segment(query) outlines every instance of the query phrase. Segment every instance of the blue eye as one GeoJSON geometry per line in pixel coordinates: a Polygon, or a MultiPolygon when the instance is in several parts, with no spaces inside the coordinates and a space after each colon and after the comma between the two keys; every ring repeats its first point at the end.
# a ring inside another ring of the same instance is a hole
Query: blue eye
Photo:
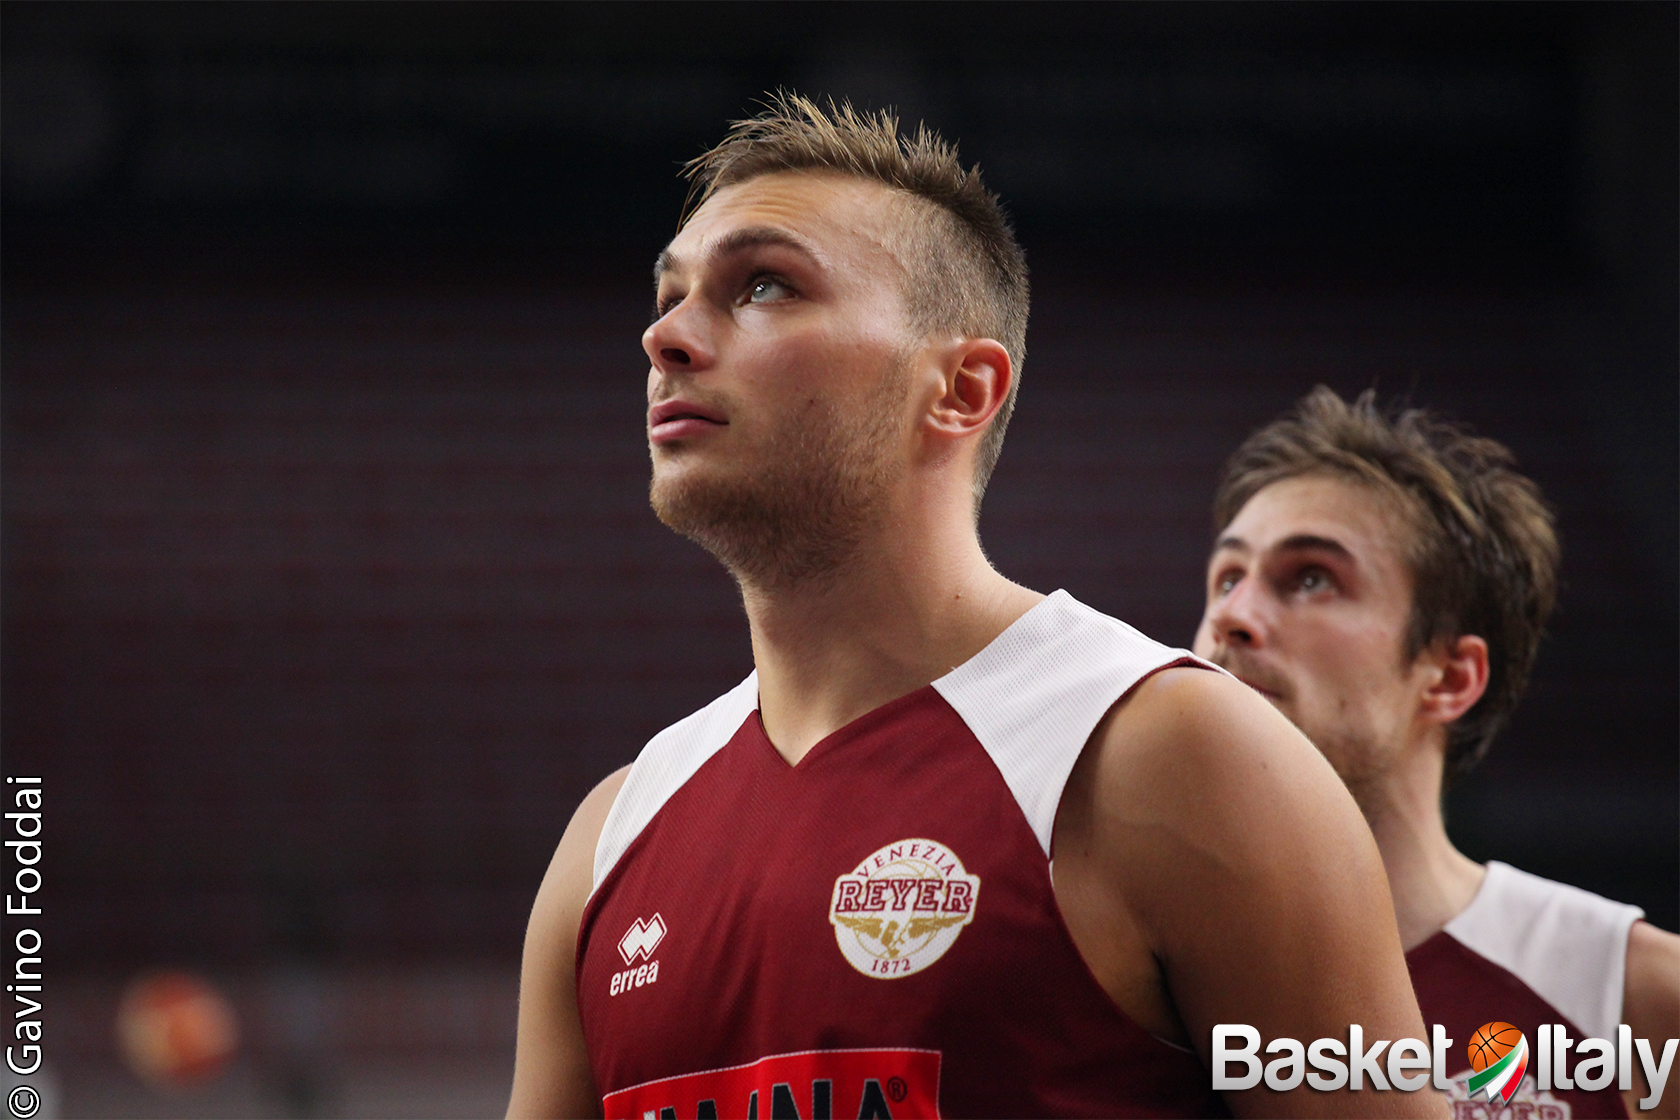
{"type": "Polygon", "coordinates": [[[1331,582],[1328,573],[1318,568],[1313,568],[1303,571],[1297,578],[1297,586],[1301,591],[1311,592],[1323,589],[1329,586],[1331,582]]]}
{"type": "Polygon", "coordinates": [[[790,288],[783,282],[775,278],[766,276],[755,279],[749,288],[747,299],[748,303],[761,303],[770,302],[789,297],[793,294],[790,288]]]}

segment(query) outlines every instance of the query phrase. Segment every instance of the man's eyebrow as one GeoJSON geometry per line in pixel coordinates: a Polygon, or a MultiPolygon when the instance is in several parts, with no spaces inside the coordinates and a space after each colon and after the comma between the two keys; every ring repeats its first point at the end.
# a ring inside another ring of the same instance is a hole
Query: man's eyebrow
{"type": "MultiPolygon", "coordinates": [[[[736,229],[723,236],[708,249],[711,257],[723,257],[759,246],[777,246],[789,248],[815,261],[819,256],[810,245],[790,232],[774,227],[756,226],[736,229]]],[[[656,285],[665,273],[680,266],[680,259],[666,249],[657,256],[654,268],[654,277],[656,285]]]]}
{"type": "Polygon", "coordinates": [[[1329,552],[1351,560],[1352,554],[1343,544],[1334,539],[1311,534],[1298,534],[1285,538],[1274,547],[1279,551],[1318,551],[1329,552]]]}
{"type": "Polygon", "coordinates": [[[653,276],[656,286],[664,274],[676,266],[676,259],[668,248],[658,254],[653,270],[653,276]]]}
{"type": "MultiPolygon", "coordinates": [[[[1342,544],[1334,539],[1311,534],[1295,534],[1284,539],[1273,546],[1273,551],[1324,551],[1351,559],[1353,554],[1342,544]]],[[[1216,542],[1214,552],[1227,551],[1250,552],[1251,548],[1245,540],[1235,535],[1225,535],[1216,542]]]]}

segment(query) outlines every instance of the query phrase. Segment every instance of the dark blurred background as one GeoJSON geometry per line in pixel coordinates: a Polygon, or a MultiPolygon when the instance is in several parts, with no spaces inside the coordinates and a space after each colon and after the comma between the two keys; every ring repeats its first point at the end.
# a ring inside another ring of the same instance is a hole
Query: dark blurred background
{"type": "Polygon", "coordinates": [[[685,188],[675,171],[776,85],[898,108],[957,139],[1010,206],[1033,267],[1036,299],[1020,409],[984,510],[983,541],[1002,572],[1044,590],[1059,586],[1169,642],[1188,643],[1199,615],[1211,489],[1224,454],[1317,382],[1431,404],[1508,443],[1558,507],[1566,550],[1563,603],[1524,706],[1485,765],[1450,796],[1450,827],[1464,848],[1639,904],[1673,930],[1680,891],[1680,541],[1677,537],[1677,7],[1672,4],[1218,5],[86,4],[9,1],[0,46],[3,99],[3,615],[0,706],[6,773],[45,776],[48,1053],[66,1115],[474,1115],[504,1107],[522,926],[547,861],[577,800],[656,731],[734,683],[751,667],[744,622],[728,578],[646,511],[642,331],[653,256],[672,233],[685,188]],[[111,1021],[123,983],[160,966],[207,975],[240,1014],[244,1047],[220,1078],[180,1097],[144,1087],[118,1065],[111,1021]]]}

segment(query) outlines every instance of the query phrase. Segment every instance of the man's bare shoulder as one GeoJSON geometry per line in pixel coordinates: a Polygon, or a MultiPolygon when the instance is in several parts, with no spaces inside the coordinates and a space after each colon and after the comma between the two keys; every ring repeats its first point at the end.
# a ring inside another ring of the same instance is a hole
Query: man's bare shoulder
{"type": "Polygon", "coordinates": [[[606,777],[581,802],[556,849],[532,909],[523,956],[514,1082],[508,1116],[593,1115],[600,1111],[591,1081],[575,997],[575,953],[579,924],[593,887],[594,852],[607,816],[630,770],[627,766],[606,777]]]}
{"type": "Polygon", "coordinates": [[[1643,1003],[1646,997],[1653,997],[1657,1004],[1665,1006],[1672,1012],[1680,1008],[1680,936],[1643,921],[1635,921],[1629,931],[1626,976],[1627,1001],[1630,1005],[1643,1003]]]}
{"type": "Polygon", "coordinates": [[[1284,717],[1249,687],[1225,674],[1187,665],[1160,670],[1144,680],[1114,708],[1094,743],[1110,766],[1123,767],[1135,792],[1169,797],[1206,796],[1206,784],[1241,795],[1256,777],[1263,780],[1255,792],[1284,783],[1305,782],[1307,790],[1333,799],[1338,805],[1352,806],[1351,798],[1319,751],[1284,717]],[[1203,784],[1193,788],[1185,786],[1188,778],[1203,784]]]}
{"type": "Polygon", "coordinates": [[[1247,868],[1268,878],[1340,878],[1347,861],[1322,862],[1314,853],[1324,849],[1360,853],[1360,861],[1380,869],[1372,837],[1353,799],[1328,763],[1303,735],[1256,692],[1228,676],[1193,667],[1174,667],[1151,675],[1116,706],[1095,733],[1081,764],[1090,773],[1092,793],[1106,818],[1125,829],[1125,844],[1148,858],[1133,864],[1131,888],[1144,897],[1157,891],[1178,899],[1186,862],[1210,857],[1230,871],[1247,868]]]}
{"type": "Polygon", "coordinates": [[[542,884],[533,916],[543,911],[545,905],[574,904],[578,917],[593,888],[594,854],[607,817],[630,771],[627,765],[607,776],[588,793],[575,811],[558,845],[542,884]]]}
{"type": "Polygon", "coordinates": [[[616,770],[600,781],[580,803],[567,830],[569,835],[574,829],[580,829],[586,833],[591,851],[597,841],[608,814],[631,770],[631,766],[627,765],[616,770]]]}
{"type": "MultiPolygon", "coordinates": [[[[1133,958],[1099,955],[1094,969],[1119,1001],[1129,1000],[1153,1023],[1176,1016],[1185,1040],[1210,1061],[1211,1030],[1218,1023],[1251,1024],[1266,1038],[1310,1039],[1343,1035],[1355,1021],[1377,1038],[1423,1038],[1423,1026],[1403,961],[1386,880],[1374,841],[1351,796],[1313,745],[1256,693],[1230,676],[1178,666],[1155,673],[1140,684],[1099,725],[1071,777],[1056,835],[1059,898],[1066,863],[1072,927],[1119,930],[1134,940],[1133,958]],[[1172,1013],[1153,1003],[1138,970],[1156,971],[1172,1013]]],[[[1440,1102],[1413,1094],[1344,1096],[1304,1091],[1277,1094],[1258,1089],[1230,1094],[1226,1100],[1236,1115],[1440,1114],[1440,1102]]]]}

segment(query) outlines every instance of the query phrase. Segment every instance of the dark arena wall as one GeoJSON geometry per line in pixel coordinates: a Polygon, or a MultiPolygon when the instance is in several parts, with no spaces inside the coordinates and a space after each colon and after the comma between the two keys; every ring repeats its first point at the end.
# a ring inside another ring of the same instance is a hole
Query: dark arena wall
{"type": "Polygon", "coordinates": [[[1012,579],[1073,594],[1171,643],[1189,644],[1199,614],[1211,492],[1223,455],[1319,381],[1350,395],[1368,386],[1455,414],[1511,446],[1557,507],[1565,548],[1563,600],[1526,701],[1482,768],[1449,796],[1450,828],[1464,849],[1637,903],[1669,930],[1680,921],[1676,328],[1676,9],[1670,5],[290,5],[44,4],[12,2],[4,42],[4,318],[0,325],[0,721],[6,775],[42,775],[47,793],[46,979],[62,1115],[470,1115],[504,1107],[522,927],[548,859],[578,799],[656,731],[740,680],[751,660],[735,588],[707,555],[661,528],[646,507],[643,330],[652,258],[671,233],[686,190],[675,170],[776,85],[898,108],[957,139],[1011,208],[1033,269],[1035,301],[1020,403],[981,521],[988,554],[1012,579]],[[187,1097],[164,1097],[118,1065],[111,1023],[123,984],[161,966],[209,975],[241,1017],[243,1046],[219,1079],[187,1097]]]}

